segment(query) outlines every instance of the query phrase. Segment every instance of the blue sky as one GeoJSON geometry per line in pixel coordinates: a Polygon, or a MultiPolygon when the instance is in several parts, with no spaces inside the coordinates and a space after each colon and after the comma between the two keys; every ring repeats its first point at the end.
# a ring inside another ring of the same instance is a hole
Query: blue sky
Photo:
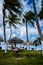
{"type": "MultiPolygon", "coordinates": [[[[25,24],[21,25],[17,25],[18,28],[16,29],[15,30],[12,26],[12,37],[17,36],[24,40],[25,42],[26,38],[26,29],[25,24]]],[[[39,36],[38,33],[36,25],[36,22],[35,25],[36,28],[34,28],[29,25],[28,26],[28,38],[33,41],[39,36]]],[[[33,11],[34,11],[33,8],[33,6],[31,2],[33,1],[31,0],[21,0],[22,4],[24,5],[24,9],[23,13],[24,13],[30,10],[33,11]]],[[[3,17],[2,13],[3,5],[2,7],[3,1],[4,0],[0,0],[0,26],[2,25],[3,19],[2,20],[3,17]]],[[[37,12],[38,14],[41,8],[41,0],[35,0],[37,9],[37,12]],[[37,3],[37,1],[38,1],[38,2],[37,3]]],[[[7,41],[10,37],[10,28],[8,24],[6,26],[6,35],[7,41]]],[[[40,21],[39,19],[39,23],[43,34],[43,20],[40,21]]],[[[3,27],[4,26],[0,27],[0,37],[1,35],[3,38],[3,27]]],[[[22,20],[21,21],[22,23],[22,20]]]]}

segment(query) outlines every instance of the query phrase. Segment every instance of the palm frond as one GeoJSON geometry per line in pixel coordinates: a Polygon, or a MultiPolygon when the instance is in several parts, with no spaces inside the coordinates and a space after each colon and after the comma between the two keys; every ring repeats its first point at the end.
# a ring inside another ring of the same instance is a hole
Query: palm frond
{"type": "Polygon", "coordinates": [[[15,24],[14,23],[11,25],[15,28],[17,28],[15,24]]]}
{"type": "Polygon", "coordinates": [[[31,11],[27,12],[24,16],[24,18],[26,18],[28,20],[34,19],[33,20],[35,19],[35,14],[32,12],[31,11]]]}
{"type": "Polygon", "coordinates": [[[40,11],[38,15],[40,19],[43,19],[43,0],[42,1],[42,6],[40,11]]]}
{"type": "Polygon", "coordinates": [[[35,29],[35,25],[34,22],[30,20],[29,23],[32,24],[32,25],[35,29]]]}
{"type": "Polygon", "coordinates": [[[19,14],[21,14],[22,10],[21,3],[20,4],[19,0],[15,0],[11,1],[13,0],[6,1],[8,0],[4,0],[5,2],[4,7],[6,8],[4,9],[9,9],[9,8],[15,12],[19,14]]]}

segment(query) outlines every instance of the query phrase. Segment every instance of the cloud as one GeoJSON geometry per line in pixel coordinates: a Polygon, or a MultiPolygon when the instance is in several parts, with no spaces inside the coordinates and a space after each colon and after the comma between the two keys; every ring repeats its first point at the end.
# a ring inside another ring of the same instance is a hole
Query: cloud
{"type": "MultiPolygon", "coordinates": [[[[26,40],[26,29],[25,25],[23,26],[19,27],[21,28],[15,29],[12,27],[12,37],[17,36],[18,36],[24,40],[26,40]]],[[[34,35],[37,36],[38,34],[38,33],[37,29],[36,29],[32,27],[32,28],[28,26],[28,37],[34,38],[33,37],[35,38],[34,35]]],[[[10,29],[9,27],[8,29],[6,25],[6,37],[8,40],[10,37],[10,29]]],[[[1,28],[0,29],[1,30],[0,32],[1,36],[3,34],[2,30],[3,32],[3,27],[1,28]]]]}
{"type": "MultiPolygon", "coordinates": [[[[19,25],[15,25],[19,28],[15,29],[12,27],[12,37],[17,36],[18,36],[24,40],[26,40],[26,29],[25,25],[23,26],[19,25]]],[[[28,38],[33,41],[34,39],[35,41],[36,37],[38,37],[38,32],[37,27],[35,22],[35,25],[36,29],[32,27],[28,26],[28,38]]],[[[30,5],[27,4],[29,0],[23,1],[25,0],[21,0],[23,5],[24,5],[23,9],[24,9],[23,13],[25,13],[30,10],[33,11],[34,11],[33,8],[32,2],[30,5]]],[[[0,0],[0,22],[3,22],[3,18],[2,20],[3,17],[2,12],[3,5],[2,7],[3,1],[4,0],[0,0]]],[[[36,0],[36,5],[37,11],[39,14],[39,12],[41,8],[41,0],[36,0]]],[[[8,24],[7,23],[6,30],[6,34],[8,40],[10,36],[10,28],[8,24]]],[[[0,27],[0,35],[3,36],[3,27],[0,27]]],[[[39,20],[40,27],[42,27],[43,25],[43,21],[42,23],[43,19],[42,21],[39,20]]],[[[43,31],[42,32],[43,34],[43,31]]]]}
{"type": "Polygon", "coordinates": [[[3,8],[1,0],[0,1],[0,22],[2,25],[3,17],[2,8],[3,8]]]}
{"type": "Polygon", "coordinates": [[[26,30],[25,26],[22,26],[20,29],[20,36],[22,36],[26,35],[26,30]]]}
{"type": "Polygon", "coordinates": [[[35,35],[35,34],[38,35],[38,33],[37,29],[33,28],[34,27],[30,28],[30,26],[28,29],[29,33],[35,35]]]}
{"type": "MultiPolygon", "coordinates": [[[[38,36],[38,32],[37,29],[34,28],[32,28],[28,26],[28,38],[31,37],[31,40],[33,36],[35,38],[36,36],[38,36]],[[35,36],[35,37],[34,36],[35,36]]],[[[21,28],[19,30],[18,34],[20,34],[20,37],[23,38],[26,40],[26,27],[25,26],[21,26],[21,28]]]]}
{"type": "Polygon", "coordinates": [[[0,13],[2,16],[2,8],[3,8],[1,0],[0,1],[0,13]]]}
{"type": "Polygon", "coordinates": [[[17,34],[12,34],[12,37],[15,37],[16,35],[17,34]]]}
{"type": "Polygon", "coordinates": [[[3,34],[3,27],[4,26],[0,27],[0,35],[3,34]]]}

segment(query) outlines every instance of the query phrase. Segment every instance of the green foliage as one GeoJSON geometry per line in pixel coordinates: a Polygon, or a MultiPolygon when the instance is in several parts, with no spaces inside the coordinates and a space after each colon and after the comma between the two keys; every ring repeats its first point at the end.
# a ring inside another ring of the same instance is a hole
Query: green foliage
{"type": "Polygon", "coordinates": [[[16,56],[15,58],[15,53],[12,51],[8,51],[7,55],[6,53],[5,55],[4,51],[0,51],[0,64],[3,65],[43,65],[43,57],[41,56],[41,52],[39,51],[26,51],[17,53],[19,54],[19,55],[18,59],[16,56]]]}
{"type": "Polygon", "coordinates": [[[30,12],[27,12],[24,16],[25,19],[30,21],[31,20],[33,19],[34,21],[35,17],[35,14],[33,12],[29,11],[30,12]]]}
{"type": "Polygon", "coordinates": [[[9,15],[7,16],[5,12],[5,19],[6,19],[5,24],[6,22],[9,22],[9,25],[14,27],[17,28],[15,24],[21,24],[20,22],[18,22],[20,20],[20,18],[18,18],[17,14],[20,14],[21,11],[22,11],[22,6],[19,0],[13,0],[13,1],[11,0],[8,1],[8,0],[4,0],[5,3],[4,4],[3,6],[4,6],[4,8],[6,12],[6,9],[9,11],[9,15]],[[20,9],[21,9],[21,10],[20,9]],[[7,19],[6,18],[7,18],[7,19]]]}
{"type": "MultiPolygon", "coordinates": [[[[18,15],[19,14],[20,15],[22,11],[22,9],[21,4],[19,0],[4,0],[3,7],[3,23],[4,35],[4,39],[6,43],[6,34],[5,29],[6,25],[4,24],[8,21],[11,29],[11,25],[13,25],[16,29],[16,25],[15,27],[14,22],[15,20],[13,19],[16,19],[16,21],[19,19],[14,17],[16,17],[15,14],[18,15]],[[8,10],[8,11],[11,16],[8,20],[5,21],[6,14],[6,10],[8,10]],[[10,23],[9,21],[10,19],[10,23]]],[[[17,22],[15,22],[17,23],[19,22],[17,22]]],[[[19,24],[20,24],[21,23],[19,23],[19,24]]]]}
{"type": "Polygon", "coordinates": [[[33,20],[35,20],[35,14],[32,12],[30,11],[23,15],[24,16],[23,21],[23,23],[26,23],[27,20],[27,23],[31,23],[33,27],[35,27],[34,24],[33,20]]]}
{"type": "Polygon", "coordinates": [[[41,10],[39,14],[40,19],[43,19],[43,0],[42,1],[42,5],[41,10]]]}
{"type": "Polygon", "coordinates": [[[37,45],[41,44],[41,38],[40,37],[36,38],[36,39],[33,43],[33,45],[37,46],[37,45]]]}
{"type": "Polygon", "coordinates": [[[4,7],[5,9],[12,10],[15,12],[20,14],[21,13],[22,7],[21,4],[19,0],[13,0],[13,1],[12,0],[4,0],[5,4],[4,4],[4,7]],[[21,8],[19,9],[19,8],[21,8]],[[21,10],[20,9],[21,9],[21,10]]]}

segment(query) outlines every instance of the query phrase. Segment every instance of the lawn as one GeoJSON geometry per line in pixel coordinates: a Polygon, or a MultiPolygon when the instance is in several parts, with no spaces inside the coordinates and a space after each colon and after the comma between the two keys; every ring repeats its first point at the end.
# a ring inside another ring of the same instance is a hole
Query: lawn
{"type": "Polygon", "coordinates": [[[7,54],[3,53],[5,52],[0,50],[0,65],[43,65],[43,56],[41,56],[41,52],[39,51],[28,51],[30,50],[26,51],[26,50],[22,52],[19,52],[16,56],[15,53],[12,51],[8,51],[8,53],[7,54]]]}

